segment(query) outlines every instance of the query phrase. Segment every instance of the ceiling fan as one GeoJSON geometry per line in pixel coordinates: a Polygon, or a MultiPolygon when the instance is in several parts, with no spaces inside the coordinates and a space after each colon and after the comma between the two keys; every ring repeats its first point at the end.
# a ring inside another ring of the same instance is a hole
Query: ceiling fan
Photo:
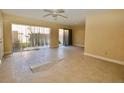
{"type": "Polygon", "coordinates": [[[56,20],[58,16],[65,18],[69,18],[66,16],[62,15],[62,13],[66,12],[62,9],[44,9],[44,13],[45,12],[49,13],[43,16],[44,17],[51,16],[56,20]]]}

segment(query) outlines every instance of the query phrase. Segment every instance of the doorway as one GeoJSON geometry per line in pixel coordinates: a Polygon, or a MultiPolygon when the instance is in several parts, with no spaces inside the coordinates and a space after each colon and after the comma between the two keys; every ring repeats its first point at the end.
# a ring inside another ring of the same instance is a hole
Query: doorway
{"type": "Polygon", "coordinates": [[[72,45],[72,30],[70,29],[59,29],[59,46],[68,46],[72,45]]]}
{"type": "Polygon", "coordinates": [[[50,38],[50,28],[37,26],[24,25],[18,24],[12,24],[12,40],[13,48],[13,52],[24,51],[29,50],[38,49],[42,47],[47,47],[49,46],[50,38]]]}

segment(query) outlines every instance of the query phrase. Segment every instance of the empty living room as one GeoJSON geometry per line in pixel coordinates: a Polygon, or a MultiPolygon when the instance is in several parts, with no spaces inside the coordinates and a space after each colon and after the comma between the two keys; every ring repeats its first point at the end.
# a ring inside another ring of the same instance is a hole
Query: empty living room
{"type": "Polygon", "coordinates": [[[124,10],[114,9],[1,9],[0,12],[0,82],[3,83],[123,83],[124,81],[124,10]]]}

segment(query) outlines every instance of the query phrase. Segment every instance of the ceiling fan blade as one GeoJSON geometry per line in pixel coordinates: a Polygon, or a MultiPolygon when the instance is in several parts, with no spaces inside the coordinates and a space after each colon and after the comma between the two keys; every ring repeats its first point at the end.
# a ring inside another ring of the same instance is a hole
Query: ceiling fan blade
{"type": "Polygon", "coordinates": [[[57,8],[56,13],[64,13],[64,10],[62,9],[58,9],[57,8]]]}
{"type": "Polygon", "coordinates": [[[42,17],[46,17],[52,14],[47,14],[42,17]]]}
{"type": "Polygon", "coordinates": [[[53,10],[49,9],[42,9],[46,12],[53,13],[53,10]]]}
{"type": "Polygon", "coordinates": [[[65,18],[69,18],[63,15],[59,14],[57,15],[65,18]]]}

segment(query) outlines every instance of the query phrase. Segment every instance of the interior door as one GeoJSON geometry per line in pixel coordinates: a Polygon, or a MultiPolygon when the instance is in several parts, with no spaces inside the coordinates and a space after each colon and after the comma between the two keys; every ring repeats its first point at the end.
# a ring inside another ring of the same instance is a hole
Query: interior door
{"type": "Polygon", "coordinates": [[[0,64],[3,56],[3,27],[2,16],[0,12],[0,64]]]}

